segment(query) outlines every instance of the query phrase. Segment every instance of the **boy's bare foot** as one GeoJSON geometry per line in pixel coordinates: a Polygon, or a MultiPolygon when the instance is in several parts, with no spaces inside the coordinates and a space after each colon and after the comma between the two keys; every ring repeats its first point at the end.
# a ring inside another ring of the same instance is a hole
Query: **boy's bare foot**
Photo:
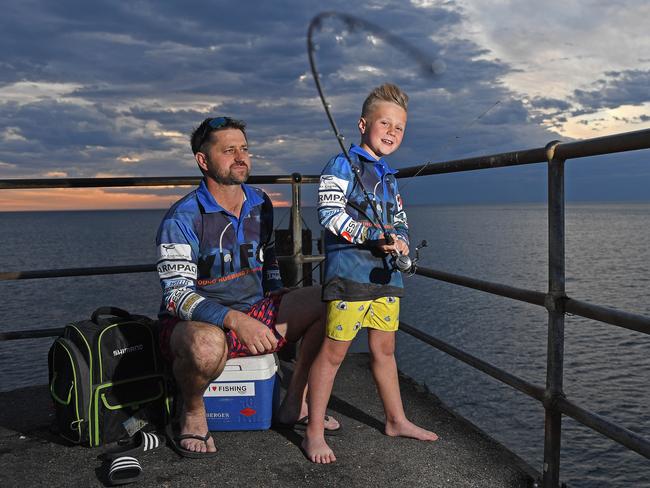
{"type": "Polygon", "coordinates": [[[385,426],[385,434],[389,436],[398,436],[412,438],[424,441],[436,441],[438,438],[437,434],[419,427],[405,418],[404,421],[398,422],[387,422],[385,426]]]}
{"type": "Polygon", "coordinates": [[[305,455],[311,462],[319,464],[327,464],[335,462],[336,458],[333,452],[322,436],[320,439],[310,440],[308,436],[306,436],[301,445],[301,449],[305,455]]]}
{"type": "MultiPolygon", "coordinates": [[[[203,436],[208,432],[208,428],[204,410],[196,413],[192,412],[184,412],[180,421],[180,435],[189,434],[193,434],[203,436]]],[[[196,439],[182,439],[179,443],[181,447],[189,451],[196,452],[216,452],[217,449],[211,436],[206,442],[196,439]]]]}

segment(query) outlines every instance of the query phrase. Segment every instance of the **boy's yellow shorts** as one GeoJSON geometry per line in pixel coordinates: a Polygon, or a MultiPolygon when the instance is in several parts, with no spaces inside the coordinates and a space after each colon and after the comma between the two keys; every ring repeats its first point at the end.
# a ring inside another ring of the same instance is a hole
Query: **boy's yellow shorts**
{"type": "Polygon", "coordinates": [[[399,297],[382,297],[374,300],[360,301],[335,300],[327,302],[327,313],[326,336],[332,339],[342,341],[350,341],[355,338],[359,330],[364,327],[385,331],[397,331],[399,323],[399,307],[400,301],[399,297]]]}

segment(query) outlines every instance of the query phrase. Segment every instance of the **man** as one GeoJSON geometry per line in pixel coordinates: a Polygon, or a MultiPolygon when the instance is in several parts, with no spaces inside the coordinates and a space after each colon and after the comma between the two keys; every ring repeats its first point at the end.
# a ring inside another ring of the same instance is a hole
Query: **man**
{"type": "MultiPolygon", "coordinates": [[[[173,440],[173,447],[182,455],[190,457],[212,456],[217,450],[208,430],[202,396],[210,381],[220,375],[229,357],[263,354],[276,351],[287,342],[303,341],[288,390],[275,421],[280,425],[304,427],[307,417],[305,393],[309,369],[323,339],[323,318],[319,287],[312,287],[290,290],[283,288],[273,246],[273,208],[269,197],[260,189],[245,185],[251,166],[244,123],[227,117],[205,119],[191,135],[191,144],[195,159],[204,177],[199,187],[174,204],[163,218],[157,237],[159,258],[157,267],[163,290],[160,318],[160,346],[164,357],[171,363],[182,401],[178,434],[173,440]]],[[[327,416],[325,428],[334,431],[341,427],[335,420],[327,416]]]]}

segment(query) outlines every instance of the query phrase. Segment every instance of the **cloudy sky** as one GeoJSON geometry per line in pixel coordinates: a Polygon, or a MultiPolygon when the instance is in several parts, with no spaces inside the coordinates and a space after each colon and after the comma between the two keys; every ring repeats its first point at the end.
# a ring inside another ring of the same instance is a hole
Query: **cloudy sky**
{"type": "MultiPolygon", "coordinates": [[[[306,50],[306,33],[310,20],[323,10],[322,2],[307,0],[245,1],[141,1],[3,0],[0,23],[0,179],[21,178],[135,176],[190,176],[199,174],[187,141],[189,132],[206,116],[227,115],[247,121],[255,174],[317,173],[338,148],[314,88],[306,50]]],[[[349,142],[357,142],[356,122],[363,99],[371,88],[388,80],[400,84],[411,96],[407,133],[401,149],[389,158],[396,168],[436,161],[543,146],[554,138],[566,141],[650,128],[650,3],[645,0],[571,0],[542,2],[497,0],[378,0],[354,2],[328,1],[326,9],[356,16],[377,25],[415,45],[445,70],[435,76],[424,76],[413,60],[379,36],[332,19],[325,21],[315,36],[321,78],[338,124],[349,142]]],[[[545,200],[545,165],[532,166],[420,178],[405,185],[404,196],[406,203],[472,203],[545,200]]],[[[639,152],[572,161],[567,164],[567,193],[570,200],[650,200],[650,152],[639,152]]],[[[166,207],[188,189],[126,189],[0,191],[0,211],[25,209],[166,207]]],[[[278,204],[287,199],[287,187],[266,187],[278,204]]]]}

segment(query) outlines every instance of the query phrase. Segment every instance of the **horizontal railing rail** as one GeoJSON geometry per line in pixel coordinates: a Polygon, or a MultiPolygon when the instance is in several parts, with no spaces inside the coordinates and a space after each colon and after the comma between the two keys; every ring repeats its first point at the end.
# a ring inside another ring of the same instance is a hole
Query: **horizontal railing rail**
{"type": "Polygon", "coordinates": [[[646,334],[650,334],[650,318],[643,316],[593,304],[578,300],[568,298],[564,303],[565,312],[603,322],[646,334]]]}
{"type": "MultiPolygon", "coordinates": [[[[543,486],[548,488],[559,486],[561,415],[566,415],[650,459],[650,443],[637,434],[619,426],[571,402],[563,394],[564,317],[568,313],[650,335],[650,318],[570,298],[565,293],[564,212],[564,164],[566,160],[650,148],[650,129],[637,131],[568,143],[552,142],[545,147],[441,162],[431,162],[401,169],[396,177],[403,178],[540,163],[548,163],[549,251],[549,291],[545,293],[421,267],[416,273],[421,276],[544,307],[548,311],[549,323],[546,387],[542,388],[497,367],[403,322],[400,330],[458,359],[492,377],[541,402],[545,409],[543,486]]],[[[0,190],[55,188],[190,186],[198,184],[200,177],[119,177],[104,178],[0,179],[0,190]]],[[[300,185],[306,183],[318,183],[318,175],[288,175],[251,176],[250,184],[292,184],[292,207],[291,214],[293,254],[280,258],[294,264],[290,282],[298,282],[299,266],[304,263],[322,261],[324,256],[304,256],[301,251],[300,185]]],[[[155,270],[153,263],[136,265],[32,271],[0,272],[0,281],[108,274],[151,272],[155,270]]],[[[33,329],[0,333],[0,340],[46,337],[59,334],[62,329],[33,329]]]]}
{"type": "Polygon", "coordinates": [[[545,147],[448,161],[427,163],[420,165],[401,168],[397,174],[397,178],[406,178],[414,176],[420,176],[495,168],[548,162],[548,148],[550,144],[554,146],[554,158],[564,160],[650,148],[650,129],[636,131],[597,138],[573,142],[555,144],[556,140],[545,147]]]}
{"type": "Polygon", "coordinates": [[[442,271],[430,269],[425,267],[417,267],[416,274],[452,284],[487,292],[492,294],[530,303],[532,304],[544,306],[546,295],[545,293],[510,286],[463,276],[442,271]]]}
{"type": "MultiPolygon", "coordinates": [[[[35,179],[0,179],[0,190],[68,188],[126,187],[148,187],[171,186],[197,186],[202,178],[198,176],[170,176],[168,177],[122,177],[100,178],[57,178],[35,179]]],[[[250,176],[247,182],[251,184],[291,184],[293,180],[293,175],[260,175],[258,176],[250,176]]],[[[318,176],[309,176],[301,175],[302,183],[316,183],[320,180],[318,176]]]]}
{"type": "Polygon", "coordinates": [[[449,355],[498,380],[540,401],[544,400],[544,388],[533,384],[517,376],[507,372],[456,347],[449,344],[442,340],[431,335],[400,320],[399,330],[412,336],[423,342],[444,352],[449,355]]]}
{"type": "Polygon", "coordinates": [[[457,359],[503,383],[510,386],[532,398],[536,399],[546,406],[551,401],[555,402],[555,407],[559,408],[561,412],[571,417],[582,424],[595,430],[609,438],[650,459],[650,442],[633,432],[607,420],[595,413],[582,408],[563,397],[551,399],[546,395],[543,387],[532,384],[521,378],[492,365],[443,341],[405,323],[401,320],[399,330],[457,359]]]}
{"type": "Polygon", "coordinates": [[[59,336],[64,331],[63,326],[58,328],[36,329],[32,329],[21,331],[16,331],[0,332],[0,341],[29,339],[53,337],[59,336]]]}
{"type": "MultiPolygon", "coordinates": [[[[72,277],[118,274],[140,273],[156,271],[156,264],[137,264],[135,265],[123,265],[100,267],[70,268],[66,268],[42,270],[35,270],[0,272],[0,281],[9,281],[33,279],[72,277]]],[[[300,264],[320,262],[324,260],[324,255],[301,255],[298,260],[300,264]]],[[[296,260],[294,256],[276,256],[280,262],[295,262],[296,260]]]]}
{"type": "Polygon", "coordinates": [[[75,277],[99,275],[121,274],[151,272],[156,270],[155,264],[138,264],[134,265],[126,265],[99,267],[73,268],[68,268],[41,270],[17,271],[0,273],[0,281],[8,281],[34,279],[52,278],[75,277]]]}
{"type": "MultiPolygon", "coordinates": [[[[55,178],[33,179],[0,179],[0,189],[86,188],[97,187],[166,186],[194,186],[200,182],[201,176],[170,176],[168,177],[124,177],[102,178],[55,178]]],[[[396,176],[400,178],[457,172],[511,166],[541,163],[547,163],[547,147],[531,149],[441,162],[429,162],[400,169],[396,176]]],[[[555,144],[555,156],[564,159],[570,159],[650,148],[650,129],[573,142],[555,144]]],[[[248,182],[252,184],[292,184],[294,175],[254,175],[249,177],[248,182]]],[[[301,183],[318,183],[319,175],[301,175],[301,183]]]]}
{"type": "Polygon", "coordinates": [[[650,458],[650,443],[636,433],[615,424],[592,412],[586,410],[573,403],[564,397],[561,397],[556,400],[556,407],[563,413],[571,417],[582,424],[598,432],[647,458],[650,458]]]}
{"type": "MultiPolygon", "coordinates": [[[[554,306],[552,302],[553,297],[546,293],[524,289],[449,273],[422,267],[416,269],[416,274],[426,277],[504,297],[541,306],[546,308],[554,306]]],[[[591,304],[586,302],[564,297],[563,302],[565,311],[571,314],[607,323],[631,330],[650,335],[650,317],[630,313],[606,307],[591,304]]]]}

